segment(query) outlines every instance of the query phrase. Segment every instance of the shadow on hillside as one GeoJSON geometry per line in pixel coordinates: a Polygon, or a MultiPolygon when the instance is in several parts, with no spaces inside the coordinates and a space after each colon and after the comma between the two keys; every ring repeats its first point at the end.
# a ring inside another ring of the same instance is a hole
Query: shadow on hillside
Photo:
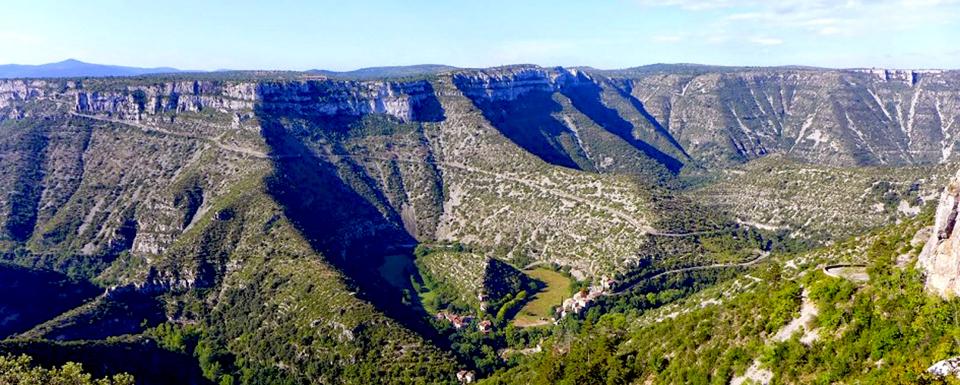
{"type": "Polygon", "coordinates": [[[30,269],[0,262],[0,339],[25,331],[66,311],[76,307],[91,299],[101,292],[99,288],[85,281],[73,280],[62,274],[51,271],[30,269]]]}
{"type": "Polygon", "coordinates": [[[84,370],[97,378],[126,372],[134,376],[138,385],[163,385],[172,384],[195,385],[213,385],[210,381],[204,378],[196,359],[192,356],[163,349],[150,340],[143,340],[116,342],[89,341],[73,343],[60,343],[38,340],[18,340],[0,342],[0,351],[11,354],[26,354],[32,357],[34,363],[44,367],[59,366],[69,362],[77,362],[83,365],[84,370]]]}
{"type": "MultiPolygon", "coordinates": [[[[576,142],[574,135],[566,125],[554,118],[552,114],[561,112],[563,107],[552,98],[552,93],[544,91],[530,91],[510,101],[497,101],[489,100],[484,96],[467,95],[488,121],[502,134],[517,145],[548,163],[579,170],[593,168],[587,157],[576,142]]],[[[468,85],[455,81],[462,90],[468,85]]]]}
{"type": "Polygon", "coordinates": [[[632,86],[628,83],[622,87],[616,87],[617,91],[620,95],[622,97],[630,102],[633,108],[647,120],[658,134],[664,138],[687,158],[690,158],[690,156],[683,147],[669,131],[651,114],[647,110],[643,103],[632,94],[632,86]]]}
{"type": "MultiPolygon", "coordinates": [[[[573,83],[560,89],[561,93],[570,99],[574,107],[607,131],[617,136],[647,156],[658,162],[675,175],[683,166],[682,162],[642,140],[637,139],[633,134],[634,126],[622,117],[617,111],[606,106],[602,102],[601,95],[602,89],[595,82],[581,77],[581,81],[573,83]]],[[[576,76],[583,77],[581,73],[576,76]]],[[[678,145],[673,141],[673,145],[678,145]]]]}
{"type": "MultiPolygon", "coordinates": [[[[417,240],[405,230],[402,219],[361,165],[347,157],[339,156],[347,153],[338,142],[321,140],[327,147],[326,151],[338,155],[321,156],[307,145],[308,141],[325,137],[318,132],[346,133],[360,117],[346,114],[326,115],[310,105],[272,104],[268,96],[255,108],[262,134],[272,154],[274,171],[266,180],[267,191],[283,209],[286,215],[314,249],[347,277],[350,283],[358,288],[357,296],[371,303],[391,318],[429,338],[435,337],[435,331],[424,318],[422,310],[404,303],[404,293],[380,273],[380,268],[386,261],[386,257],[400,255],[411,258],[417,240]]],[[[443,115],[439,102],[431,103],[427,100],[420,103],[414,110],[416,117],[442,121],[443,115]]]]}

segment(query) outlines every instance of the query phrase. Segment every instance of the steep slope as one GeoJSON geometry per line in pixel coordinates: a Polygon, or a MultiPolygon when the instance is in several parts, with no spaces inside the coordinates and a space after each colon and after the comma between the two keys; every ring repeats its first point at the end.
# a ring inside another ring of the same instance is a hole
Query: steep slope
{"type": "Polygon", "coordinates": [[[5,299],[0,306],[0,337],[5,338],[11,335],[25,331],[35,325],[81,304],[97,295],[100,291],[94,285],[69,279],[62,275],[54,272],[33,270],[18,266],[0,262],[0,294],[5,299]],[[40,302],[45,306],[36,306],[40,302]],[[29,297],[23,293],[30,293],[29,297]]]}
{"type": "MultiPolygon", "coordinates": [[[[682,151],[660,132],[654,131],[645,125],[636,126],[614,109],[607,106],[604,99],[617,98],[622,96],[600,87],[602,80],[597,80],[582,72],[560,68],[548,69],[519,66],[455,74],[453,79],[458,88],[483,112],[484,117],[513,142],[549,163],[571,168],[592,171],[615,171],[654,176],[660,173],[677,173],[684,163],[668,153],[676,154],[682,151]],[[640,138],[651,138],[666,149],[667,153],[640,138]]],[[[620,109],[638,114],[629,107],[620,109]]]]}
{"type": "MultiPolygon", "coordinates": [[[[313,179],[326,180],[341,187],[321,188],[298,182],[288,184],[302,187],[290,197],[325,195],[330,203],[321,203],[315,199],[302,202],[340,208],[339,201],[356,201],[351,210],[364,210],[368,214],[346,213],[354,222],[345,228],[330,228],[341,221],[312,222],[306,217],[301,224],[317,227],[307,232],[331,239],[318,241],[334,255],[357,244],[366,247],[410,245],[417,241],[458,241],[488,249],[507,248],[506,258],[553,260],[593,273],[623,268],[648,230],[649,209],[632,178],[583,173],[547,165],[512,143],[486,121],[470,100],[462,96],[447,76],[432,82],[393,83],[307,82],[282,85],[275,91],[264,90],[264,101],[258,117],[270,130],[267,137],[286,152],[303,155],[282,161],[292,167],[308,156],[325,165],[323,174],[313,179]],[[334,199],[328,192],[343,189],[346,196],[334,199]],[[329,108],[310,107],[316,102],[331,103],[329,108]],[[600,228],[605,237],[586,238],[600,228]],[[376,218],[376,222],[359,222],[367,218],[376,218]]],[[[301,207],[293,212],[307,213],[314,209],[301,207]]],[[[365,252],[387,254],[389,250],[365,252]]],[[[295,178],[304,172],[289,172],[295,178]]],[[[324,212],[338,216],[336,209],[324,212]]]]}
{"type": "Polygon", "coordinates": [[[873,228],[917,215],[925,205],[935,200],[936,195],[956,168],[956,163],[921,166],[895,167],[833,167],[800,163],[782,155],[772,155],[721,172],[719,179],[691,190],[690,195],[710,207],[717,207],[733,214],[742,222],[764,229],[783,232],[798,240],[825,242],[841,240],[873,228]]]}
{"type": "Polygon", "coordinates": [[[956,243],[960,237],[957,233],[956,223],[958,214],[958,194],[960,194],[960,173],[951,179],[939,196],[939,203],[936,209],[935,221],[918,260],[918,267],[926,272],[926,285],[927,289],[943,297],[952,298],[958,294],[958,287],[957,283],[960,278],[960,255],[956,243]]]}
{"type": "MultiPolygon", "coordinates": [[[[553,384],[557,383],[602,384],[611,382],[661,384],[690,383],[704,384],[849,383],[953,383],[954,379],[936,376],[926,369],[936,362],[956,355],[954,339],[958,332],[956,313],[960,302],[931,296],[925,291],[923,272],[912,268],[925,238],[915,236],[933,220],[929,213],[828,247],[799,254],[780,255],[688,297],[671,303],[672,293],[661,286],[626,294],[612,299],[613,306],[586,315],[583,322],[564,321],[563,331],[540,343],[542,348],[515,367],[478,382],[482,384],[553,384]],[[866,279],[831,272],[827,267],[839,264],[854,265],[866,279]]],[[[674,280],[688,279],[678,273],[674,280]]]]}
{"type": "Polygon", "coordinates": [[[957,135],[956,113],[960,98],[957,71],[834,70],[802,68],[727,68],[662,66],[604,73],[621,83],[694,159],[713,166],[734,164],[775,152],[784,153],[804,161],[833,166],[894,165],[932,163],[958,159],[953,150],[957,135]]]}
{"type": "MultiPolygon", "coordinates": [[[[451,379],[456,365],[451,358],[359,296],[351,281],[306,240],[285,214],[278,191],[287,187],[285,155],[268,156],[265,150],[274,144],[268,129],[248,131],[254,105],[231,97],[216,84],[195,83],[182,95],[177,84],[142,85],[131,83],[119,91],[73,92],[74,104],[57,98],[40,101],[14,98],[9,109],[31,108],[48,102],[47,118],[5,119],[11,132],[33,122],[57,122],[21,131],[33,137],[15,137],[10,152],[16,174],[5,197],[29,196],[26,204],[10,205],[5,220],[9,250],[4,256],[23,264],[46,266],[115,286],[94,302],[49,321],[26,336],[65,339],[99,338],[124,333],[136,333],[159,322],[124,307],[128,295],[141,295],[138,305],[160,298],[162,321],[198,325],[207,331],[201,343],[213,356],[203,355],[200,364],[209,379],[238,378],[242,372],[258,373],[258,378],[299,381],[309,378],[348,379],[393,377],[398,381],[444,382],[451,379]],[[71,136],[71,129],[85,129],[88,140],[66,152],[53,150],[71,136]],[[301,348],[280,353],[278,347],[292,347],[292,335],[302,336],[301,348]],[[41,162],[18,161],[20,153],[43,157],[41,162]],[[33,225],[19,226],[22,213],[33,216],[33,225]],[[242,122],[218,119],[231,116],[246,116],[242,122]],[[219,105],[224,99],[234,104],[234,110],[219,105]],[[23,193],[24,179],[31,190],[23,193]],[[250,314],[261,317],[251,323],[250,314]]],[[[114,87],[114,80],[88,87],[114,87]]]]}
{"type": "Polygon", "coordinates": [[[399,380],[446,381],[456,368],[450,356],[424,342],[431,332],[378,269],[391,254],[407,255],[418,241],[461,240],[511,260],[554,260],[588,274],[625,269],[647,231],[648,206],[632,178],[583,173],[547,165],[503,137],[453,84],[451,76],[429,81],[389,82],[308,81],[247,83],[214,81],[162,82],[117,79],[77,82],[7,82],[1,123],[8,132],[3,160],[13,172],[4,177],[5,258],[24,264],[51,268],[117,287],[95,301],[43,323],[24,336],[61,339],[100,338],[121,333],[138,333],[162,320],[128,308],[124,292],[161,299],[163,316],[176,323],[199,323],[208,333],[201,343],[217,354],[201,365],[213,379],[248,371],[274,379],[395,377],[399,380]],[[308,333],[336,338],[305,339],[293,345],[286,336],[308,333]],[[301,346],[288,354],[275,350],[282,346],[301,346]],[[485,216],[489,225],[477,226],[485,216]]]}
{"type": "MultiPolygon", "coordinates": [[[[839,222],[851,231],[878,225],[907,201],[907,212],[918,208],[926,184],[937,180],[937,167],[906,169],[889,176],[885,169],[847,171],[768,158],[720,176],[720,182],[678,196],[687,174],[707,174],[771,153],[825,165],[936,163],[944,158],[886,156],[876,138],[897,138],[896,124],[873,127],[875,109],[857,97],[863,83],[901,99],[920,89],[913,124],[927,133],[925,103],[950,107],[953,73],[922,74],[908,85],[858,72],[802,69],[728,70],[712,73],[608,73],[590,70],[520,66],[481,70],[460,70],[412,79],[353,81],[294,75],[295,80],[236,74],[221,78],[133,78],[0,82],[0,243],[3,259],[25,266],[47,268],[98,284],[107,292],[67,312],[55,308],[16,330],[25,337],[68,340],[145,333],[162,334],[158,339],[195,358],[205,377],[224,382],[449,383],[463,366],[488,374],[507,335],[443,335],[429,323],[412,286],[421,279],[412,255],[417,244],[464,244],[472,251],[425,267],[448,282],[458,279],[457,259],[495,273],[465,275],[459,291],[469,302],[486,283],[508,278],[509,293],[525,285],[514,268],[554,262],[587,285],[602,276],[616,275],[624,286],[596,309],[634,307],[637,311],[674,300],[761,264],[770,251],[783,250],[788,235],[755,230],[772,224],[806,232],[829,230],[839,222]],[[883,204],[883,213],[871,213],[873,201],[856,206],[850,212],[864,214],[842,222],[829,217],[837,205],[822,204],[811,210],[771,211],[790,199],[819,203],[815,195],[789,194],[843,179],[845,197],[858,200],[863,192],[883,204]],[[811,152],[793,151],[785,128],[810,119],[810,132],[842,128],[851,132],[811,152]],[[847,123],[817,119],[799,107],[822,99],[847,123]],[[781,77],[797,84],[778,115],[765,95],[779,94],[781,77]],[[716,198],[748,185],[762,198],[749,202],[716,198]],[[676,86],[678,94],[665,101],[680,120],[672,120],[654,95],[676,86]],[[686,91],[677,79],[687,76],[697,81],[686,91]],[[662,285],[662,294],[633,293],[662,285]],[[850,126],[871,130],[861,137],[850,126]]],[[[902,150],[921,151],[936,135],[917,134],[902,150]]],[[[953,128],[946,108],[937,119],[944,135],[953,128]]],[[[542,338],[534,331],[508,335],[511,341],[542,338]]],[[[765,328],[787,323],[789,310],[776,310],[780,317],[765,328]]],[[[791,290],[775,300],[792,301],[791,290]]],[[[770,290],[797,288],[785,283],[770,290]]]]}

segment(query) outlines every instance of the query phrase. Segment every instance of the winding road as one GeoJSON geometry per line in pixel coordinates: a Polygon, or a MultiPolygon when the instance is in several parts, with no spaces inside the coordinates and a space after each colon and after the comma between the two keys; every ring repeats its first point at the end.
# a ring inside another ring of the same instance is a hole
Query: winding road
{"type": "Polygon", "coordinates": [[[619,287],[607,296],[614,296],[628,293],[630,288],[640,283],[661,277],[666,275],[686,272],[721,268],[742,267],[748,267],[756,264],[764,260],[770,255],[770,251],[762,251],[760,255],[753,259],[748,261],[733,263],[721,263],[706,265],[688,267],[675,269],[662,272],[656,274],[648,277],[638,279],[634,282],[625,286],[619,287]]]}
{"type": "Polygon", "coordinates": [[[212,138],[199,135],[193,135],[185,133],[176,132],[157,127],[145,125],[140,123],[124,120],[104,117],[95,115],[83,114],[76,112],[69,113],[74,116],[105,122],[109,123],[120,124],[137,128],[149,132],[159,133],[171,136],[208,142],[223,150],[262,159],[269,159],[276,158],[264,152],[222,143],[216,138],[212,138]]]}

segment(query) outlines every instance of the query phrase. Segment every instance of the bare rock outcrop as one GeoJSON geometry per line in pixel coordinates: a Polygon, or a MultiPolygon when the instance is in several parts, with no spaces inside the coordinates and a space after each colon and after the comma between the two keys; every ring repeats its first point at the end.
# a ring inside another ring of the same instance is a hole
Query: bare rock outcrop
{"type": "Polygon", "coordinates": [[[960,172],[950,182],[941,194],[936,212],[935,223],[930,236],[919,257],[918,266],[926,272],[926,289],[945,297],[953,296],[960,293],[960,243],[960,229],[956,225],[960,200],[960,172]]]}

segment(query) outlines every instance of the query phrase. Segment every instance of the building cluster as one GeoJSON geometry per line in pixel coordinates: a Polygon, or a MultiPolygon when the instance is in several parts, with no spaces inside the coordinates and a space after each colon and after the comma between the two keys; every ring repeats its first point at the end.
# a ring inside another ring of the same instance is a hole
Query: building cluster
{"type": "Polygon", "coordinates": [[[478,324],[478,330],[484,334],[486,334],[492,331],[492,327],[493,325],[491,321],[487,320],[481,320],[478,324]]]}
{"type": "MultiPolygon", "coordinates": [[[[476,319],[472,316],[468,315],[461,316],[447,311],[441,311],[436,314],[436,319],[449,322],[456,330],[461,330],[469,326],[476,319]]],[[[494,324],[488,320],[481,320],[476,323],[477,330],[485,334],[491,332],[494,324]]]]}
{"type": "Polygon", "coordinates": [[[445,320],[451,323],[455,329],[459,330],[469,325],[472,321],[474,317],[467,315],[463,316],[459,315],[449,312],[445,311],[441,311],[436,314],[436,319],[441,320],[445,320]]]}
{"type": "Polygon", "coordinates": [[[565,317],[570,314],[580,314],[584,311],[598,298],[612,291],[616,285],[616,281],[603,275],[599,285],[592,285],[587,289],[575,293],[573,297],[566,299],[556,311],[557,321],[565,317]]]}

